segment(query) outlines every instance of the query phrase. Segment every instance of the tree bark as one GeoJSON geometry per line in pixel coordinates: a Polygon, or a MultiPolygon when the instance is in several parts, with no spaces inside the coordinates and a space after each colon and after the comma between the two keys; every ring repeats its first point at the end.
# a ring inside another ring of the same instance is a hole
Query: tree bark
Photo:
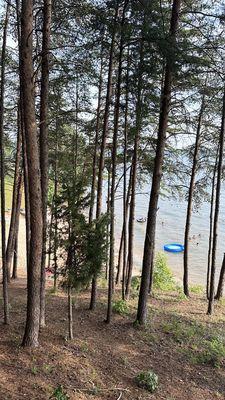
{"type": "Polygon", "coordinates": [[[218,283],[217,292],[215,298],[215,300],[220,300],[222,298],[223,294],[224,285],[225,271],[225,252],[224,255],[221,269],[218,283]]]}
{"type": "MultiPolygon", "coordinates": [[[[106,142],[108,135],[108,127],[110,107],[112,94],[112,84],[113,66],[114,50],[116,31],[116,26],[118,13],[119,1],[117,1],[116,6],[114,18],[114,23],[111,41],[108,70],[108,76],[107,89],[104,114],[103,129],[101,143],[99,160],[98,179],[97,191],[96,208],[96,219],[100,219],[99,218],[101,214],[102,204],[102,192],[103,182],[104,162],[105,150],[106,146],[106,142]]],[[[90,305],[90,310],[94,309],[96,304],[97,290],[97,278],[95,275],[92,280],[91,298],[90,305]]]]}
{"type": "Polygon", "coordinates": [[[189,245],[189,238],[191,222],[192,209],[193,197],[195,185],[195,179],[197,170],[198,162],[198,156],[200,143],[201,129],[203,115],[204,111],[205,95],[203,94],[201,106],[198,119],[198,123],[196,135],[194,152],[193,157],[193,161],[189,189],[188,198],[185,229],[184,242],[184,246],[183,263],[184,267],[183,284],[183,290],[185,295],[189,297],[188,274],[188,267],[189,245]]]}
{"type": "Polygon", "coordinates": [[[218,156],[218,148],[217,151],[216,159],[213,172],[212,185],[211,193],[210,210],[210,225],[209,238],[208,257],[207,273],[206,290],[207,299],[209,300],[209,288],[210,282],[211,262],[212,247],[213,227],[214,207],[215,188],[215,184],[217,168],[218,156]]]}
{"type": "Polygon", "coordinates": [[[42,200],[43,235],[41,270],[41,281],[40,304],[40,327],[45,327],[45,284],[46,274],[45,270],[46,260],[47,226],[47,211],[48,189],[48,124],[47,120],[48,116],[48,105],[49,83],[49,57],[50,39],[51,17],[51,11],[52,7],[51,0],[44,0],[43,15],[42,53],[41,76],[40,110],[40,156],[41,178],[42,200]]]}
{"type": "Polygon", "coordinates": [[[99,136],[100,122],[100,118],[101,104],[102,96],[103,74],[103,45],[102,43],[101,56],[101,61],[99,78],[98,93],[98,103],[96,113],[96,125],[95,136],[94,151],[93,158],[92,175],[91,194],[90,199],[89,220],[90,224],[93,220],[93,216],[95,197],[95,192],[97,173],[96,169],[98,158],[97,160],[98,146],[99,136]]]}
{"type": "Polygon", "coordinates": [[[138,152],[140,136],[142,115],[141,114],[142,107],[141,102],[142,77],[143,63],[143,38],[141,38],[140,49],[140,58],[138,70],[138,85],[137,90],[136,113],[136,122],[135,133],[133,154],[132,163],[131,188],[130,212],[129,219],[128,247],[128,255],[127,276],[125,294],[126,299],[129,299],[131,282],[132,276],[133,267],[134,235],[135,206],[136,196],[137,167],[138,159],[138,152]]]}
{"type": "MultiPolygon", "coordinates": [[[[170,59],[168,59],[166,63],[165,72],[165,77],[164,81],[159,122],[156,154],[155,158],[149,206],[145,239],[141,281],[138,305],[137,318],[137,322],[140,324],[145,324],[147,316],[147,303],[150,278],[150,272],[152,260],[155,237],[156,218],[157,214],[158,202],[162,172],[163,161],[166,141],[166,134],[168,122],[168,115],[170,107],[172,83],[173,69],[170,59]]],[[[178,26],[179,16],[181,0],[173,0],[172,12],[170,28],[171,45],[175,43],[176,33],[178,26]]]]}
{"type": "Polygon", "coordinates": [[[16,196],[17,200],[17,202],[15,206],[16,211],[15,220],[15,228],[13,244],[14,256],[13,260],[13,264],[12,279],[17,279],[17,264],[18,258],[17,254],[18,250],[18,240],[19,228],[20,212],[22,196],[23,176],[22,172],[21,172],[19,177],[18,186],[18,192],[16,196]]]}
{"type": "Polygon", "coordinates": [[[123,8],[122,18],[121,23],[121,35],[119,49],[119,54],[118,71],[116,99],[115,103],[114,124],[113,138],[112,157],[112,175],[111,184],[110,207],[110,251],[109,266],[108,289],[108,303],[107,312],[106,323],[111,323],[112,307],[112,302],[114,282],[114,271],[115,267],[114,262],[115,238],[115,194],[116,178],[117,156],[117,143],[119,123],[120,108],[121,86],[122,75],[123,49],[124,38],[123,29],[125,21],[125,16],[126,8],[128,4],[128,0],[125,0],[123,8]]]}
{"type": "Polygon", "coordinates": [[[213,312],[214,303],[215,289],[215,282],[216,260],[217,242],[218,228],[218,224],[220,204],[221,181],[222,175],[223,163],[224,141],[225,117],[225,87],[224,85],[223,102],[222,117],[220,134],[219,143],[219,153],[218,157],[217,178],[216,186],[215,203],[214,219],[213,228],[212,254],[211,270],[209,298],[207,314],[211,315],[213,312]]]}
{"type": "MultiPolygon", "coordinates": [[[[19,95],[20,115],[21,130],[22,138],[22,149],[23,159],[24,181],[25,205],[26,232],[26,253],[27,271],[28,269],[29,262],[30,246],[30,202],[29,197],[28,176],[28,172],[27,153],[25,135],[24,129],[23,108],[23,104],[22,81],[22,76],[21,69],[22,71],[21,60],[21,56],[19,53],[19,65],[20,77],[19,75],[20,83],[19,95]]],[[[20,7],[20,0],[16,0],[16,4],[17,26],[17,35],[19,51],[20,53],[21,45],[21,30],[20,7]]]]}
{"type": "Polygon", "coordinates": [[[18,130],[17,135],[17,145],[15,165],[14,175],[13,192],[12,198],[11,215],[9,231],[7,243],[6,254],[6,264],[8,275],[8,281],[10,278],[10,268],[14,250],[14,246],[16,231],[16,217],[18,200],[18,196],[20,192],[19,187],[21,183],[20,173],[21,165],[21,154],[22,144],[21,121],[21,110],[20,101],[18,102],[17,121],[17,126],[18,130]]]}
{"type": "Polygon", "coordinates": [[[2,262],[3,284],[3,296],[4,318],[4,324],[9,324],[9,314],[8,291],[8,274],[6,260],[6,233],[5,210],[5,157],[4,118],[4,108],[5,86],[5,76],[6,54],[6,49],[7,35],[8,23],[10,8],[10,3],[7,3],[4,23],[3,34],[3,38],[1,56],[1,75],[0,98],[0,169],[1,191],[1,232],[2,262]]]}
{"type": "Polygon", "coordinates": [[[33,51],[33,0],[22,0],[21,25],[21,45],[20,49],[21,65],[21,77],[23,100],[23,113],[25,133],[25,139],[27,151],[28,174],[30,209],[30,226],[31,230],[30,247],[27,277],[27,311],[25,331],[23,341],[23,346],[36,347],[38,343],[40,319],[40,278],[41,270],[43,223],[42,222],[42,198],[41,187],[40,164],[35,108],[34,84],[33,80],[34,72],[32,55],[33,51]]]}
{"type": "Polygon", "coordinates": [[[69,340],[73,340],[73,321],[72,298],[71,291],[71,287],[69,284],[68,289],[68,320],[69,336],[69,340]]]}

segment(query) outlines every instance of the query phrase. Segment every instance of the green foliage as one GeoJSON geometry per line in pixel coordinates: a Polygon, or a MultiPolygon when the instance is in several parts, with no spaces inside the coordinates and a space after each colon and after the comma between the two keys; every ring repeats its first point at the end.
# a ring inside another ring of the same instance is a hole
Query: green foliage
{"type": "Polygon", "coordinates": [[[199,325],[194,322],[190,324],[184,321],[175,318],[163,324],[163,331],[171,335],[175,342],[180,343],[189,343],[194,337],[198,337],[202,335],[203,331],[203,326],[199,325]]]}
{"type": "Polygon", "coordinates": [[[50,397],[50,399],[55,400],[69,400],[69,396],[66,393],[61,385],[57,386],[53,392],[53,393],[50,397]]]}
{"type": "Polygon", "coordinates": [[[113,311],[118,314],[123,315],[125,315],[129,313],[129,308],[127,302],[124,300],[121,299],[114,302],[113,307],[113,311]]]}
{"type": "Polygon", "coordinates": [[[150,370],[146,371],[143,371],[138,374],[135,379],[136,382],[138,386],[145,389],[151,393],[154,393],[158,387],[158,375],[152,371],[150,370]]]}
{"type": "Polygon", "coordinates": [[[224,342],[221,337],[217,336],[219,337],[212,337],[211,339],[205,340],[203,342],[203,348],[198,355],[194,355],[193,360],[197,363],[202,364],[206,364],[211,365],[217,368],[220,367],[220,366],[225,358],[225,346],[224,342]]]}
{"type": "Polygon", "coordinates": [[[196,321],[191,322],[180,320],[177,318],[173,318],[172,320],[167,322],[162,325],[162,328],[165,333],[169,334],[172,339],[177,343],[182,346],[181,349],[184,354],[186,354],[190,361],[196,364],[206,364],[211,365],[215,367],[219,367],[225,359],[225,343],[224,338],[220,335],[210,335],[207,330],[204,326],[195,322],[196,321]]]}
{"type": "Polygon", "coordinates": [[[153,288],[156,289],[164,291],[169,291],[174,290],[176,286],[175,283],[173,276],[168,266],[166,256],[162,253],[157,253],[156,257],[153,274],[153,288]]]}

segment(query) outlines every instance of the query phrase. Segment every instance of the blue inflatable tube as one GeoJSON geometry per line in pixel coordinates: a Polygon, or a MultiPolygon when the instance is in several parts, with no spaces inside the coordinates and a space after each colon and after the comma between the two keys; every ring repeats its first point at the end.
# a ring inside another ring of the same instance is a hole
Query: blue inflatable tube
{"type": "Polygon", "coordinates": [[[174,243],[170,244],[164,245],[164,251],[175,253],[183,252],[184,250],[184,246],[180,244],[176,243],[174,243]]]}

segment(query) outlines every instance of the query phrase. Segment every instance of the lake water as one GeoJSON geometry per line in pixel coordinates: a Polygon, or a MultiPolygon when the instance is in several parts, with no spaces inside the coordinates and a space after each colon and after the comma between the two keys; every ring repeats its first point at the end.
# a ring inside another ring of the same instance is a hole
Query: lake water
{"type": "MultiPolygon", "coordinates": [[[[198,212],[193,212],[192,216],[190,236],[197,238],[191,240],[189,246],[189,276],[191,284],[198,284],[205,285],[206,279],[208,248],[209,224],[209,219],[210,207],[209,203],[203,203],[198,212]]],[[[184,238],[184,227],[186,215],[186,209],[187,205],[185,201],[175,200],[160,199],[157,222],[156,241],[156,252],[163,251],[163,245],[175,242],[183,244],[184,238]]],[[[218,237],[217,258],[216,263],[218,275],[225,250],[225,188],[223,188],[221,195],[220,213],[219,224],[218,237]]],[[[142,263],[144,241],[145,237],[146,223],[139,223],[135,221],[134,261],[136,270],[141,271],[142,263]]],[[[178,280],[182,280],[183,270],[183,253],[176,254],[165,252],[167,256],[169,266],[178,280]]],[[[136,203],[136,214],[135,219],[142,216],[147,217],[149,198],[149,194],[137,194],[136,203]]],[[[116,200],[116,237],[117,235],[116,246],[118,251],[123,214],[123,208],[122,199],[116,200]]],[[[145,193],[150,191],[150,187],[146,187],[141,191],[145,193]]],[[[117,195],[121,194],[118,191],[117,195]]]]}

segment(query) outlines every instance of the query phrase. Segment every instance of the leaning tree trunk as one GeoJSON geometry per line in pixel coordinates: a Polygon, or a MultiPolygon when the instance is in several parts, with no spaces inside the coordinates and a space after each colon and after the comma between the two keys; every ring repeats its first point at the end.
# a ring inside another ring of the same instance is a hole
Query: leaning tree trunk
{"type": "Polygon", "coordinates": [[[18,105],[17,118],[17,130],[18,128],[17,137],[17,145],[16,156],[14,176],[13,191],[12,198],[11,215],[9,231],[7,243],[6,254],[6,265],[8,273],[8,281],[10,277],[10,270],[14,249],[14,244],[16,232],[16,216],[18,199],[19,189],[19,185],[21,180],[20,176],[21,162],[22,137],[21,130],[21,107],[19,101],[18,105]]]}
{"type": "Polygon", "coordinates": [[[28,346],[33,347],[38,346],[38,342],[40,321],[40,280],[42,252],[42,237],[43,233],[42,224],[42,202],[41,187],[40,164],[35,108],[34,82],[33,81],[34,74],[33,61],[33,0],[22,0],[21,23],[21,45],[20,49],[21,65],[21,77],[23,100],[23,113],[26,144],[27,151],[28,173],[30,208],[30,223],[31,233],[29,259],[27,275],[27,311],[25,331],[23,341],[23,346],[28,346]]]}
{"type": "MultiPolygon", "coordinates": [[[[129,95],[129,73],[130,63],[129,56],[130,58],[129,50],[128,46],[127,62],[126,81],[125,83],[126,87],[125,101],[124,122],[124,138],[123,161],[123,217],[123,225],[121,237],[121,241],[119,250],[118,263],[118,269],[116,279],[116,284],[118,284],[120,280],[121,274],[121,264],[123,260],[123,265],[126,265],[127,253],[127,217],[129,205],[129,198],[127,198],[127,144],[128,122],[128,117],[129,95]]],[[[122,270],[122,272],[124,268],[123,266],[122,270]]],[[[121,291],[124,293],[124,290],[121,291]]],[[[124,297],[124,295],[121,296],[124,297]]]]}
{"type": "Polygon", "coordinates": [[[23,179],[23,175],[21,171],[19,178],[18,185],[18,192],[16,196],[17,198],[17,202],[15,206],[16,211],[15,220],[15,228],[13,244],[14,257],[13,258],[13,264],[12,279],[17,279],[17,264],[18,258],[17,254],[18,250],[18,240],[19,228],[20,212],[22,196],[23,179]]]}
{"type": "Polygon", "coordinates": [[[141,92],[142,86],[142,81],[143,59],[143,38],[141,38],[140,49],[140,57],[138,71],[137,99],[136,104],[136,124],[135,131],[134,146],[132,162],[131,188],[130,212],[129,219],[128,244],[128,255],[127,276],[125,294],[126,299],[128,299],[130,294],[130,290],[133,268],[133,263],[134,241],[134,226],[135,212],[136,192],[137,170],[138,156],[138,152],[140,136],[142,116],[141,92]]]}
{"type": "Polygon", "coordinates": [[[92,173],[91,195],[90,198],[89,220],[90,225],[93,220],[93,215],[95,199],[95,192],[97,173],[96,169],[97,165],[98,143],[99,139],[100,119],[101,104],[102,96],[103,74],[103,44],[102,42],[101,57],[101,62],[99,79],[98,92],[98,103],[96,113],[96,126],[95,135],[94,152],[93,156],[92,173]]]}
{"type": "MultiPolygon", "coordinates": [[[[102,192],[103,182],[104,162],[105,150],[106,146],[106,142],[108,135],[108,127],[110,107],[112,94],[112,84],[113,66],[114,50],[116,31],[116,27],[118,12],[119,2],[117,1],[115,13],[114,18],[114,22],[110,49],[108,71],[108,76],[107,89],[104,114],[103,129],[101,141],[100,154],[99,159],[98,182],[97,188],[96,211],[96,219],[100,218],[102,207],[102,192]]],[[[94,309],[96,304],[97,288],[97,278],[95,275],[92,280],[91,298],[90,305],[90,310],[94,309]]]]}
{"type": "Polygon", "coordinates": [[[45,271],[46,259],[47,230],[47,211],[48,189],[48,125],[47,121],[48,113],[48,104],[49,82],[49,58],[50,38],[51,16],[51,9],[52,7],[51,0],[44,0],[43,15],[43,26],[42,49],[41,91],[40,96],[40,156],[41,178],[42,200],[43,235],[42,251],[41,274],[40,310],[40,327],[45,327],[45,285],[46,275],[45,271]]]}
{"type": "Polygon", "coordinates": [[[221,269],[218,283],[217,292],[215,298],[216,300],[220,300],[222,298],[223,294],[224,285],[225,271],[225,252],[224,255],[221,269]]]}
{"type": "Polygon", "coordinates": [[[185,229],[184,242],[184,252],[183,259],[184,263],[183,288],[184,294],[189,297],[188,276],[188,267],[189,245],[189,238],[191,221],[192,209],[193,197],[195,185],[195,180],[198,164],[198,157],[200,141],[202,120],[203,116],[205,99],[205,95],[203,94],[201,106],[198,119],[198,123],[196,135],[194,152],[190,183],[189,187],[188,198],[185,229]]]}
{"type": "Polygon", "coordinates": [[[1,196],[1,232],[2,262],[3,284],[3,294],[4,316],[4,324],[9,324],[9,315],[8,292],[8,274],[6,260],[6,233],[5,210],[5,155],[4,132],[4,106],[5,84],[5,75],[6,53],[6,48],[7,34],[8,22],[10,9],[10,5],[11,4],[7,3],[4,23],[3,34],[2,50],[1,55],[1,75],[0,98],[0,164],[1,196]]]}
{"type": "MultiPolygon", "coordinates": [[[[157,145],[152,179],[152,183],[149,206],[147,223],[145,240],[141,282],[138,305],[137,318],[137,322],[141,324],[145,324],[147,316],[147,303],[150,278],[150,272],[153,254],[154,243],[155,239],[156,220],[160,187],[166,139],[166,134],[168,122],[168,115],[170,107],[172,83],[173,69],[170,60],[167,60],[165,71],[165,77],[164,81],[159,122],[157,145]]],[[[173,0],[170,31],[171,41],[171,47],[174,48],[175,44],[176,33],[178,26],[180,8],[181,0],[173,0]]]]}
{"type": "Polygon", "coordinates": [[[110,207],[110,250],[109,265],[108,288],[108,303],[107,312],[106,323],[111,323],[112,307],[112,302],[114,282],[114,268],[115,270],[114,261],[115,239],[115,194],[116,178],[117,156],[117,143],[119,123],[120,107],[121,88],[122,72],[123,42],[124,44],[123,29],[125,20],[125,16],[126,8],[128,4],[128,0],[125,0],[123,8],[123,11],[121,23],[121,35],[119,49],[119,54],[118,73],[116,93],[115,109],[114,120],[113,145],[112,150],[112,177],[111,184],[110,207]]]}
{"type": "Polygon", "coordinates": [[[209,288],[210,282],[211,262],[212,245],[213,227],[214,207],[215,188],[215,184],[217,168],[218,154],[218,148],[217,151],[216,159],[213,171],[212,184],[211,194],[210,207],[210,221],[209,240],[208,255],[207,272],[206,291],[207,298],[209,301],[209,288]]]}
{"type": "Polygon", "coordinates": [[[213,229],[212,252],[211,270],[209,298],[207,314],[211,315],[213,312],[214,301],[215,291],[215,282],[216,260],[217,242],[218,228],[218,224],[220,204],[220,200],[221,184],[223,164],[224,142],[225,118],[225,87],[224,85],[223,104],[222,117],[220,134],[219,145],[218,165],[217,170],[217,179],[216,186],[215,205],[214,218],[213,229]]]}

